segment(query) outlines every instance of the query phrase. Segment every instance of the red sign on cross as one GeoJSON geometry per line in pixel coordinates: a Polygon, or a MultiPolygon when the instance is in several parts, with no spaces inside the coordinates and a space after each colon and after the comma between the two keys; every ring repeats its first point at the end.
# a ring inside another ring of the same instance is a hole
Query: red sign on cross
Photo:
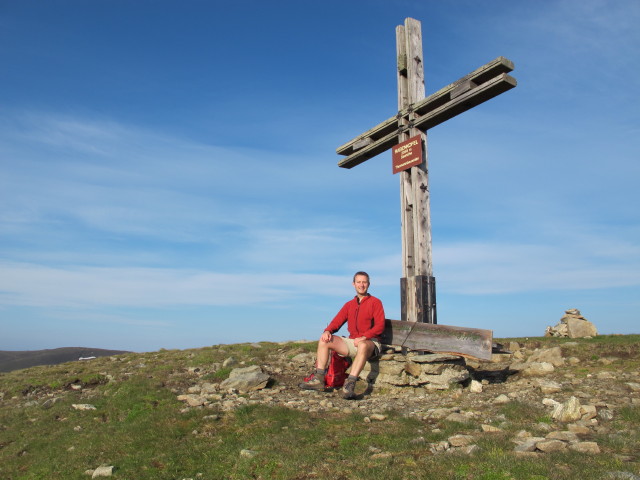
{"type": "Polygon", "coordinates": [[[417,135],[397,145],[392,150],[392,166],[393,174],[406,170],[422,163],[422,139],[421,135],[417,135]]]}

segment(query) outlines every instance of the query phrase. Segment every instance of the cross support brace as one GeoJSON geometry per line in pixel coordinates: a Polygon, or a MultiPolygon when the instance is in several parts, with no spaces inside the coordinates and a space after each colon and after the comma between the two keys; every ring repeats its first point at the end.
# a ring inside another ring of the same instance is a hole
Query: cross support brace
{"type": "Polygon", "coordinates": [[[517,80],[506,73],[514,69],[513,62],[503,57],[498,58],[433,94],[400,111],[396,116],[392,117],[336,149],[337,153],[347,156],[338,162],[338,167],[351,168],[389,149],[397,143],[399,134],[414,128],[425,131],[453,117],[513,88],[517,85],[517,80]],[[399,126],[401,119],[408,119],[412,119],[406,125],[399,126]]]}

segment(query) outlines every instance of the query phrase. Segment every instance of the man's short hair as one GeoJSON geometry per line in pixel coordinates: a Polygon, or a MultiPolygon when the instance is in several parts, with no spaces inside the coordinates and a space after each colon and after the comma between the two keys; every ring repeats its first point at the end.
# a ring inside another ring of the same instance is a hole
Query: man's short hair
{"type": "Polygon", "coordinates": [[[359,271],[355,273],[353,277],[353,281],[355,284],[355,280],[357,276],[366,276],[367,278],[367,280],[370,284],[370,279],[369,274],[363,271],[359,271]]]}

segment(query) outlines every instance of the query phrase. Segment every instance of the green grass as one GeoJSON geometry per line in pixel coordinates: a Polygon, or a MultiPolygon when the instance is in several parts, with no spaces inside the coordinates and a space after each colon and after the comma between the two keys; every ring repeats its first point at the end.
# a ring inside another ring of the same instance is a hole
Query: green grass
{"type": "MultiPolygon", "coordinates": [[[[88,479],[84,471],[105,464],[115,466],[113,479],[153,480],[194,478],[213,479],[295,479],[318,478],[359,479],[378,478],[393,479],[527,480],[604,479],[609,471],[627,471],[638,474],[637,452],[640,448],[640,406],[630,404],[616,411],[612,426],[633,433],[622,435],[602,435],[596,438],[603,451],[598,455],[582,455],[570,451],[533,457],[514,454],[513,432],[525,429],[535,432],[536,423],[552,423],[547,410],[538,405],[516,399],[497,409],[507,425],[501,433],[481,434],[481,418],[462,423],[421,419],[405,416],[403,410],[386,411],[386,421],[365,421],[366,414],[354,408],[352,413],[333,411],[312,413],[281,407],[247,405],[226,413],[215,408],[187,409],[175,396],[196,381],[189,368],[203,368],[200,380],[221,381],[229,375],[228,367],[209,372],[207,368],[233,356],[246,364],[267,362],[271,354],[290,356],[315,349],[315,344],[290,344],[285,347],[264,342],[258,346],[250,344],[216,346],[192,351],[170,350],[145,354],[127,354],[115,360],[105,359],[47,367],[38,367],[0,375],[0,462],[1,480],[62,479],[88,479]],[[432,453],[430,445],[456,434],[473,435],[480,450],[469,455],[432,453]],[[96,410],[75,410],[72,404],[94,404],[96,410]],[[240,455],[244,449],[256,452],[254,456],[240,455]],[[622,460],[614,454],[628,455],[632,460],[622,460]],[[45,408],[45,399],[58,399],[45,408]],[[83,386],[80,390],[70,389],[71,384],[83,386]]],[[[618,337],[607,337],[611,340],[581,341],[579,347],[566,347],[586,361],[603,353],[612,356],[627,355],[625,362],[637,363],[637,345],[618,337]]],[[[563,343],[553,339],[534,339],[541,344],[563,343]]],[[[448,393],[436,392],[431,398],[448,393]]]]}

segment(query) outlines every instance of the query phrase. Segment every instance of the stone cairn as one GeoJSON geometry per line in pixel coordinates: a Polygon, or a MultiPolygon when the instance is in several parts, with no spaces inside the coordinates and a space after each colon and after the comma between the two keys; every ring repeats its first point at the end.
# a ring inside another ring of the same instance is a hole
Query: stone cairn
{"type": "Polygon", "coordinates": [[[429,390],[446,390],[452,384],[465,382],[470,377],[464,358],[452,355],[434,354],[423,354],[411,352],[405,355],[395,351],[392,347],[387,347],[386,352],[379,357],[368,361],[359,377],[371,384],[392,390],[405,387],[420,387],[429,390]]]}
{"type": "Polygon", "coordinates": [[[560,320],[558,324],[554,327],[548,326],[545,331],[545,336],[550,337],[561,337],[578,338],[593,337],[598,335],[595,325],[582,316],[580,311],[574,308],[565,311],[565,315],[560,320]]]}

